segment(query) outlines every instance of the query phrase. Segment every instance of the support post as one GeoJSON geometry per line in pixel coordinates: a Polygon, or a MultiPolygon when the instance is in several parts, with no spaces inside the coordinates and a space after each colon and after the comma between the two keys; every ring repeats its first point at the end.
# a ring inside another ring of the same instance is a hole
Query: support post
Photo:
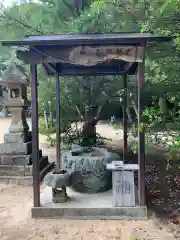
{"type": "Polygon", "coordinates": [[[125,74],[124,77],[124,92],[123,109],[123,162],[127,161],[128,144],[127,142],[128,136],[128,130],[127,132],[128,125],[127,127],[128,121],[128,117],[126,109],[127,111],[127,96],[128,98],[127,89],[127,74],[125,74]]]}
{"type": "Polygon", "coordinates": [[[60,146],[61,148],[60,140],[61,142],[60,133],[61,135],[60,126],[60,89],[59,74],[57,74],[56,77],[56,157],[57,167],[60,168],[61,166],[61,158],[60,160],[61,155],[61,151],[60,146]]]}
{"type": "Polygon", "coordinates": [[[31,64],[30,68],[31,72],[31,88],[32,108],[32,153],[33,173],[33,193],[34,207],[39,207],[40,205],[40,180],[39,161],[39,143],[38,124],[38,98],[37,79],[37,65],[35,64],[31,64]]]}
{"type": "Polygon", "coordinates": [[[142,122],[143,103],[142,94],[143,94],[144,76],[144,70],[145,66],[144,65],[144,60],[143,62],[138,64],[138,162],[139,166],[138,181],[139,204],[142,206],[146,205],[145,204],[145,134],[140,125],[142,122]]]}

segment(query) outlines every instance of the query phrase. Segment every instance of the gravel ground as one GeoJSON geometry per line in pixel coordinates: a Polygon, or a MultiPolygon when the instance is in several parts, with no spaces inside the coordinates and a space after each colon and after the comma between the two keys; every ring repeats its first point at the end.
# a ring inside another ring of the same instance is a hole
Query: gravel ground
{"type": "Polygon", "coordinates": [[[47,240],[53,240],[57,239],[66,240],[91,240],[95,239],[102,240],[108,240],[112,239],[116,240],[121,239],[126,240],[170,240],[175,239],[167,226],[162,226],[164,227],[157,226],[155,219],[151,219],[147,221],[101,221],[59,220],[48,219],[46,220],[39,220],[31,219],[30,210],[32,203],[32,187],[24,187],[0,184],[0,240],[41,240],[39,239],[47,240]]]}

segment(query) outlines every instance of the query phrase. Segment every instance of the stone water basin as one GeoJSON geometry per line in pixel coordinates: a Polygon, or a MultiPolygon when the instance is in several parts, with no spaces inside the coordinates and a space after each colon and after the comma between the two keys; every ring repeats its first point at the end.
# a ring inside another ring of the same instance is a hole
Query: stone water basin
{"type": "Polygon", "coordinates": [[[64,169],[71,173],[70,181],[72,189],[78,192],[87,193],[93,193],[104,192],[112,188],[112,176],[111,172],[106,169],[106,164],[115,161],[119,161],[120,157],[116,154],[110,152],[105,148],[100,148],[94,147],[90,149],[83,147],[80,147],[73,149],[63,153],[62,156],[62,165],[64,169]]]}

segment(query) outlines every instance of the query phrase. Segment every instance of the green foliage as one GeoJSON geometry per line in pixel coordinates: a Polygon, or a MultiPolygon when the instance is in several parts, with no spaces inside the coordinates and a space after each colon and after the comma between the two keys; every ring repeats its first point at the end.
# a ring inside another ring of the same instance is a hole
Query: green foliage
{"type": "Polygon", "coordinates": [[[157,120],[159,116],[159,110],[157,108],[153,107],[148,107],[150,108],[146,108],[143,113],[144,121],[149,122],[147,123],[151,123],[157,120]]]}
{"type": "Polygon", "coordinates": [[[176,136],[173,141],[172,145],[169,146],[169,150],[167,156],[168,154],[167,159],[167,167],[177,171],[180,172],[180,136],[176,136]]]}
{"type": "Polygon", "coordinates": [[[103,145],[105,143],[105,139],[98,134],[97,133],[95,137],[88,138],[84,138],[81,134],[80,131],[76,130],[77,131],[73,131],[70,129],[71,130],[67,131],[63,139],[63,141],[66,145],[71,146],[72,144],[76,144],[81,146],[90,148],[94,146],[101,145],[103,145]]]}
{"type": "Polygon", "coordinates": [[[119,130],[121,128],[121,124],[115,123],[113,123],[111,124],[114,129],[119,130]]]}

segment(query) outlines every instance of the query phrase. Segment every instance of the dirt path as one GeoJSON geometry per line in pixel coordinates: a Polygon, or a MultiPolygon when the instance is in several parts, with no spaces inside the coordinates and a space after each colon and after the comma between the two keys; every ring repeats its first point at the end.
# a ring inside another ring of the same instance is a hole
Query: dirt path
{"type": "MultiPolygon", "coordinates": [[[[174,233],[170,232],[169,227],[165,226],[157,226],[155,218],[147,221],[87,221],[55,220],[35,220],[30,218],[30,211],[33,200],[31,187],[14,186],[2,184],[0,184],[0,240],[38,240],[42,239],[45,240],[94,240],[92,239],[102,240],[167,240],[180,239],[180,235],[176,239],[173,235],[174,233]]],[[[116,135],[116,131],[106,125],[100,125],[97,126],[97,131],[108,138],[112,138],[115,136],[117,140],[121,137],[116,135]]],[[[7,132],[10,121],[9,119],[0,119],[0,140],[2,143],[4,133],[7,132]]],[[[55,154],[53,149],[49,150],[44,148],[43,151],[50,151],[51,154],[55,154]]]]}
{"type": "Polygon", "coordinates": [[[29,187],[25,187],[6,185],[0,184],[0,239],[3,240],[53,240],[57,239],[68,240],[91,240],[95,239],[100,240],[121,240],[137,240],[141,239],[148,240],[170,240],[175,239],[167,228],[159,228],[154,220],[142,221],[95,221],[63,220],[35,220],[30,218],[30,209],[32,202],[32,189],[29,187]]]}

